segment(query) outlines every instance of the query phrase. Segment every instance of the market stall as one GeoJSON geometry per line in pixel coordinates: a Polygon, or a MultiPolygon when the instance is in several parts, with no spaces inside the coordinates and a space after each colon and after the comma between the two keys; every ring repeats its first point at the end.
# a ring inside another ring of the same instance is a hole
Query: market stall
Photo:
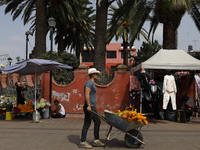
{"type": "Polygon", "coordinates": [[[36,105],[36,109],[39,113],[39,117],[46,118],[44,119],[48,118],[48,114],[49,112],[47,108],[52,105],[48,102],[49,101],[43,99],[43,98],[36,102],[36,104],[35,103],[34,101],[30,100],[26,100],[24,105],[20,104],[17,107],[17,102],[16,97],[15,97],[8,95],[4,95],[0,96],[0,120],[12,120],[12,114],[18,114],[18,113],[22,114],[22,117],[31,118],[35,117],[34,115],[33,117],[34,106],[36,105]]]}
{"type": "MultiPolygon", "coordinates": [[[[179,73],[187,71],[195,74],[196,72],[196,71],[200,70],[200,60],[197,59],[193,57],[187,53],[183,50],[171,50],[161,49],[154,55],[150,58],[144,62],[140,64],[134,68],[134,72],[142,71],[140,70],[143,68],[145,68],[145,70],[152,70],[154,75],[155,75],[155,73],[159,74],[161,72],[165,75],[161,77],[163,78],[167,75],[171,75],[175,76],[176,71],[178,73],[179,73]]],[[[140,97],[140,112],[142,112],[142,95],[140,97]]],[[[141,93],[142,94],[142,90],[141,93]]]]}
{"type": "MultiPolygon", "coordinates": [[[[24,60],[16,63],[16,64],[9,66],[2,70],[2,73],[17,73],[21,75],[27,75],[34,74],[35,76],[35,82],[36,80],[36,75],[46,71],[52,71],[60,69],[72,69],[72,67],[64,64],[62,64],[52,60],[36,59],[27,59],[29,60],[24,60]]],[[[35,100],[34,111],[36,118],[38,118],[37,117],[39,113],[37,110],[36,106],[36,81],[35,83],[35,100]]],[[[50,97],[50,103],[51,101],[51,96],[50,97]]],[[[51,95],[51,91],[48,92],[50,92],[50,96],[51,95]]],[[[37,120],[39,119],[34,119],[37,120]]],[[[51,88],[49,89],[51,90],[51,88]]],[[[50,80],[51,82],[51,79],[50,80]]]]}

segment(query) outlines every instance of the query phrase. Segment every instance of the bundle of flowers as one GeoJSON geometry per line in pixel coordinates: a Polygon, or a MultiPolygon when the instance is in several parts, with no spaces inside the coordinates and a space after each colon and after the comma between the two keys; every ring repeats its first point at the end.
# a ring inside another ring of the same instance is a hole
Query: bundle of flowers
{"type": "Polygon", "coordinates": [[[23,105],[21,104],[18,105],[18,107],[20,110],[20,112],[33,112],[34,111],[33,108],[32,101],[28,101],[27,103],[23,105]]]}
{"type": "Polygon", "coordinates": [[[43,97],[38,104],[37,102],[36,108],[37,110],[45,108],[50,106],[52,105],[48,102],[46,102],[46,99],[45,101],[43,97]]]}
{"type": "Polygon", "coordinates": [[[7,109],[3,108],[1,109],[0,110],[0,114],[5,115],[6,114],[6,110],[7,109]]]}
{"type": "Polygon", "coordinates": [[[176,72],[175,75],[178,76],[185,76],[191,74],[187,71],[178,71],[180,72],[176,72]]]}
{"type": "Polygon", "coordinates": [[[7,97],[1,96],[0,102],[0,106],[3,107],[5,107],[9,105],[10,106],[11,105],[15,105],[16,103],[16,97],[7,97]]]}
{"type": "Polygon", "coordinates": [[[116,112],[115,114],[124,118],[127,119],[128,122],[135,121],[140,122],[142,125],[144,123],[146,126],[148,123],[147,119],[146,121],[147,118],[140,113],[137,113],[137,112],[136,108],[133,112],[133,110],[128,110],[122,111],[118,110],[117,114],[116,112]]]}
{"type": "Polygon", "coordinates": [[[186,71],[178,71],[180,72],[176,72],[175,75],[176,80],[180,87],[181,86],[182,88],[186,88],[189,83],[187,82],[190,80],[188,80],[190,72],[186,71]]]}

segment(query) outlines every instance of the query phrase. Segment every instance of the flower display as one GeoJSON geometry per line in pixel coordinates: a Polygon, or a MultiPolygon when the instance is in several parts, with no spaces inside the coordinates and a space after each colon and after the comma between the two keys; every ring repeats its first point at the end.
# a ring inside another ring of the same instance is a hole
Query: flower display
{"type": "Polygon", "coordinates": [[[176,72],[175,75],[178,76],[185,76],[191,74],[187,71],[178,71],[180,72],[176,72]]]}
{"type": "Polygon", "coordinates": [[[0,101],[0,105],[1,107],[5,107],[9,105],[15,105],[16,103],[16,97],[9,97],[1,96],[0,101]]]}
{"type": "Polygon", "coordinates": [[[124,118],[127,119],[128,122],[135,121],[142,123],[144,123],[146,126],[148,123],[147,119],[146,121],[147,118],[140,113],[137,113],[137,112],[136,108],[133,112],[133,110],[128,110],[122,111],[118,110],[117,114],[116,112],[115,114],[124,118]]]}
{"type": "Polygon", "coordinates": [[[23,105],[21,104],[18,105],[18,107],[20,110],[20,112],[33,112],[33,108],[32,101],[28,101],[27,103],[23,105]]]}
{"type": "Polygon", "coordinates": [[[188,84],[188,80],[190,73],[191,72],[185,71],[180,71],[175,73],[175,77],[177,82],[182,88],[186,88],[188,84]]]}
{"type": "Polygon", "coordinates": [[[36,109],[39,110],[50,106],[52,105],[48,102],[46,102],[46,99],[45,101],[43,97],[38,104],[37,102],[36,109]]]}

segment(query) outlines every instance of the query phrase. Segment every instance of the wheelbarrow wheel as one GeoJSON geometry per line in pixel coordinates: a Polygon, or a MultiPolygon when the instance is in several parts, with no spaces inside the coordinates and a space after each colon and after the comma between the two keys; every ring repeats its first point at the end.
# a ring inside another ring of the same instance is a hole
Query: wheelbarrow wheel
{"type": "MultiPolygon", "coordinates": [[[[125,135],[125,141],[126,145],[130,148],[139,148],[140,147],[142,143],[141,143],[132,137],[126,134],[125,135]]],[[[142,132],[140,132],[137,130],[132,130],[128,132],[130,133],[130,134],[136,137],[140,140],[143,141],[143,137],[141,133],[142,132]]]]}

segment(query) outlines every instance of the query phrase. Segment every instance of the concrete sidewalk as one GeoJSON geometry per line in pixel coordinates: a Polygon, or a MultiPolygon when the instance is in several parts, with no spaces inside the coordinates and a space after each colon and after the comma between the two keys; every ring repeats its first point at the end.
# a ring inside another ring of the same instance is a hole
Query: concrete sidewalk
{"type": "MultiPolygon", "coordinates": [[[[0,131],[1,135],[0,140],[0,150],[9,150],[13,149],[22,150],[79,150],[78,145],[80,141],[80,136],[83,123],[83,119],[82,115],[78,116],[68,116],[63,119],[44,119],[37,123],[30,123],[32,120],[21,119],[9,121],[1,120],[0,123],[0,131]]],[[[200,118],[193,118],[190,122],[186,123],[182,123],[172,122],[164,120],[149,120],[149,126],[144,126],[141,131],[146,145],[142,145],[139,149],[152,150],[200,150],[200,118]]],[[[122,149],[120,150],[128,149],[124,141],[124,135],[123,133],[119,135],[111,141],[107,141],[105,134],[107,130],[108,125],[102,121],[100,132],[100,139],[106,143],[106,147],[98,148],[100,147],[92,147],[96,150],[107,149],[113,149],[111,150],[122,149]]],[[[90,128],[88,133],[87,140],[90,143],[93,139],[93,123],[90,128]]],[[[113,131],[117,131],[114,128],[113,131]]]]}

